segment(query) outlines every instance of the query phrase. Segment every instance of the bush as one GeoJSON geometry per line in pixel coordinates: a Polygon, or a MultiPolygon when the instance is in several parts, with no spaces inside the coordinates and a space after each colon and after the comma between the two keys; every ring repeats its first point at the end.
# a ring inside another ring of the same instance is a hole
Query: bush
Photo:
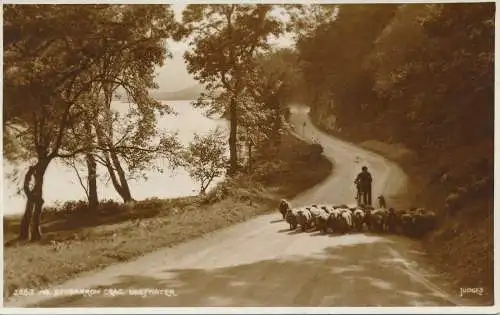
{"type": "Polygon", "coordinates": [[[81,201],[69,201],[65,202],[62,206],[58,208],[54,207],[47,208],[45,209],[45,213],[52,213],[65,216],[65,215],[69,215],[86,211],[88,207],[88,206],[87,202],[83,201],[79,200],[81,201]]]}
{"type": "Polygon", "coordinates": [[[149,198],[139,202],[135,205],[134,209],[137,210],[150,210],[154,209],[163,208],[166,204],[165,200],[160,199],[160,198],[155,197],[153,198],[149,198]]]}
{"type": "Polygon", "coordinates": [[[323,147],[318,143],[314,143],[310,145],[308,150],[309,152],[309,158],[313,160],[318,160],[324,151],[323,147]]]}
{"type": "Polygon", "coordinates": [[[110,215],[115,214],[126,211],[126,206],[122,204],[116,202],[112,200],[105,200],[98,205],[98,211],[102,214],[106,214],[110,215]]]}

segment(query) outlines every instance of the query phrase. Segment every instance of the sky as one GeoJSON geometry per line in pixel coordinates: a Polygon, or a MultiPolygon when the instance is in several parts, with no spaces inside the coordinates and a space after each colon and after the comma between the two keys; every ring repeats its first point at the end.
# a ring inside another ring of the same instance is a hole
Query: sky
{"type": "MultiPolygon", "coordinates": [[[[167,49],[172,53],[173,57],[172,59],[167,59],[164,65],[157,70],[157,82],[159,86],[158,91],[165,92],[176,91],[198,84],[187,71],[186,66],[184,62],[183,55],[188,47],[186,42],[175,42],[172,40],[167,40],[167,49]]],[[[182,17],[182,12],[186,5],[185,3],[176,3],[171,5],[175,13],[177,19],[180,21],[182,17]]],[[[288,46],[292,44],[292,40],[286,36],[281,38],[272,40],[273,44],[280,46],[288,46]]]]}

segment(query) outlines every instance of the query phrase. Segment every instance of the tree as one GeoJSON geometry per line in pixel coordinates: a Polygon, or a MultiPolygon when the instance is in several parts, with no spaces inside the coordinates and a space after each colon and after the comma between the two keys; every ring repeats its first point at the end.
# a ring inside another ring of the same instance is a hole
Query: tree
{"type": "Polygon", "coordinates": [[[333,22],[337,17],[339,6],[338,4],[311,4],[307,5],[299,4],[287,4],[283,6],[289,19],[287,23],[287,30],[293,34],[296,40],[300,39],[300,38],[313,36],[314,34],[320,26],[333,22]]]}
{"type": "Polygon", "coordinates": [[[356,123],[360,120],[360,115],[365,114],[363,109],[375,98],[371,90],[373,78],[371,73],[365,69],[364,61],[366,56],[370,53],[373,43],[395,14],[399,5],[387,4],[344,4],[339,6],[334,19],[317,25],[314,31],[298,37],[297,46],[305,79],[311,99],[311,112],[313,116],[324,108],[334,112],[338,119],[339,127],[346,127],[341,124],[356,123]]]}
{"type": "Polygon", "coordinates": [[[227,162],[226,155],[227,149],[224,132],[219,128],[211,131],[206,135],[202,136],[198,134],[195,134],[194,139],[188,146],[184,153],[184,166],[191,177],[200,184],[200,194],[205,194],[206,190],[213,180],[218,177],[223,175],[224,171],[227,166],[227,162]]]}
{"type": "MultiPolygon", "coordinates": [[[[145,87],[150,87],[155,65],[162,64],[166,53],[161,43],[175,31],[172,12],[167,6],[87,5],[9,5],[4,7],[5,66],[4,87],[4,130],[18,128],[18,133],[7,132],[3,136],[19,138],[19,145],[32,162],[25,178],[25,192],[27,196],[27,205],[20,233],[21,240],[28,238],[31,224],[31,240],[41,239],[40,224],[44,177],[48,165],[54,158],[72,158],[79,154],[93,152],[97,148],[85,141],[85,133],[80,133],[82,121],[93,121],[103,114],[99,107],[89,103],[87,96],[92,94],[92,90],[116,84],[127,87],[134,99],[141,99],[142,108],[155,104],[146,96],[145,87]],[[120,73],[108,72],[105,66],[112,59],[122,66],[120,73]],[[128,60],[130,64],[122,64],[119,60],[128,60]],[[141,70],[138,75],[135,70],[141,70]]],[[[149,119],[138,127],[143,130],[152,126],[149,119]]],[[[100,147],[106,152],[110,148],[100,147]]]]}
{"type": "MultiPolygon", "coordinates": [[[[23,138],[22,143],[35,161],[26,174],[24,189],[27,196],[27,206],[21,229],[21,238],[27,238],[34,206],[32,237],[36,239],[40,238],[39,224],[42,204],[42,196],[43,178],[50,161],[60,154],[64,131],[75,116],[70,110],[76,100],[89,85],[90,75],[87,71],[92,67],[89,59],[81,56],[81,49],[86,46],[82,41],[71,43],[57,39],[53,25],[47,27],[40,21],[46,19],[50,23],[57,19],[56,15],[65,15],[66,20],[73,15],[71,10],[60,8],[24,7],[15,5],[5,7],[6,58],[5,95],[5,121],[24,128],[17,136],[23,138]],[[34,33],[24,34],[25,30],[30,30],[34,33]],[[32,176],[35,184],[30,187],[32,176]],[[73,43],[73,51],[68,50],[73,43]],[[35,26],[39,26],[38,31],[35,26]]],[[[75,32],[74,28],[67,28],[68,33],[75,32]]]]}
{"type": "Polygon", "coordinates": [[[291,49],[282,48],[262,54],[258,54],[255,59],[255,66],[248,79],[247,88],[248,93],[252,96],[255,102],[259,104],[262,109],[268,109],[269,113],[267,121],[260,121],[256,123],[267,123],[271,126],[266,136],[271,140],[270,145],[279,146],[282,132],[282,123],[286,108],[286,103],[297,97],[301,88],[299,84],[300,75],[297,56],[291,49]]]}
{"type": "MultiPolygon", "coordinates": [[[[240,110],[237,102],[238,98],[245,88],[245,75],[253,67],[252,63],[255,53],[270,48],[266,41],[269,35],[278,36],[283,30],[279,19],[271,14],[273,5],[252,4],[244,5],[231,4],[229,5],[188,5],[183,14],[186,35],[191,38],[190,45],[194,49],[185,53],[189,73],[193,74],[196,79],[207,86],[209,96],[224,90],[228,102],[223,106],[229,112],[230,132],[228,141],[230,153],[229,175],[234,175],[238,169],[237,143],[238,125],[240,110]]],[[[199,102],[198,105],[218,106],[220,102],[199,102]]]]}
{"type": "Polygon", "coordinates": [[[386,105],[378,115],[385,115],[385,119],[380,120],[390,119],[395,122],[388,131],[393,133],[398,140],[404,140],[410,148],[434,150],[438,147],[469,144],[481,141],[493,133],[492,123],[484,123],[493,116],[493,76],[493,10],[491,5],[460,5],[406,5],[400,8],[392,22],[378,38],[370,59],[372,67],[377,77],[376,89],[379,97],[387,99],[386,105]],[[465,31],[460,33],[451,27],[464,25],[465,31]],[[462,128],[466,124],[472,128],[462,128]],[[442,104],[454,104],[451,107],[442,104]]]}
{"type": "Polygon", "coordinates": [[[244,93],[237,99],[241,109],[241,114],[240,119],[241,123],[238,132],[238,139],[247,147],[247,171],[250,172],[252,171],[255,158],[255,154],[257,150],[262,148],[262,145],[268,143],[272,136],[273,129],[272,126],[272,118],[273,112],[265,103],[259,102],[247,92],[248,93],[244,93]]]}
{"type": "Polygon", "coordinates": [[[493,170],[494,100],[494,25],[495,5],[488,3],[475,4],[441,4],[367,5],[340,5],[336,21],[320,25],[306,36],[299,36],[298,47],[309,92],[313,94],[312,115],[319,122],[325,121],[328,115],[335,116],[337,126],[354,139],[376,138],[383,141],[403,143],[409,149],[416,152],[422,165],[429,165],[431,176],[440,177],[444,174],[454,177],[447,183],[462,186],[481,181],[477,178],[488,178],[493,170]]]}

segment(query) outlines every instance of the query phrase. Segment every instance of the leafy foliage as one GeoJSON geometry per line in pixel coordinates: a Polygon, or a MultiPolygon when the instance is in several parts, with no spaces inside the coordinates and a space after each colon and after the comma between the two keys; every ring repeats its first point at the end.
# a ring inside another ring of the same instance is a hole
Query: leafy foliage
{"type": "Polygon", "coordinates": [[[225,134],[219,127],[205,135],[195,134],[194,139],[185,150],[183,154],[184,161],[183,165],[187,170],[191,177],[200,184],[200,194],[205,194],[206,190],[214,179],[223,175],[227,166],[226,154],[227,150],[225,134]]]}
{"type": "MultiPolygon", "coordinates": [[[[238,132],[240,107],[238,101],[246,86],[246,74],[253,69],[253,61],[256,53],[269,49],[269,45],[266,40],[271,35],[278,36],[282,31],[282,24],[277,17],[271,15],[273,5],[253,4],[211,5],[188,5],[183,14],[183,20],[186,36],[190,38],[189,44],[193,50],[186,52],[184,56],[188,66],[188,71],[201,83],[205,84],[208,91],[208,95],[214,100],[210,102],[203,101],[197,102],[197,106],[211,106],[211,113],[220,112],[227,113],[230,121],[230,132],[228,141],[230,152],[229,174],[234,175],[238,169],[238,132]]],[[[206,99],[207,95],[202,95],[201,99],[206,99]]]]}
{"type": "MultiPolygon", "coordinates": [[[[28,197],[26,212],[26,225],[31,221],[31,210],[35,202],[34,223],[34,238],[40,238],[39,224],[43,191],[43,177],[50,162],[55,158],[73,158],[80,154],[97,155],[98,150],[110,154],[115,168],[120,169],[113,141],[110,106],[113,94],[119,86],[126,91],[128,96],[137,106],[134,127],[122,141],[122,155],[127,157],[131,166],[139,169],[145,165],[138,162],[147,160],[144,152],[152,151],[147,145],[156,134],[154,112],[165,111],[162,105],[148,96],[148,88],[154,88],[154,67],[162,64],[167,56],[164,41],[178,31],[171,9],[163,5],[28,5],[9,5],[4,8],[5,40],[4,131],[4,141],[18,144],[6,146],[8,158],[31,158],[33,166],[27,174],[26,181],[35,178],[34,188],[25,190],[28,197]]],[[[171,138],[163,141],[161,145],[172,143],[171,138]]]]}
{"type": "Polygon", "coordinates": [[[283,129],[282,119],[286,112],[286,106],[289,102],[300,98],[299,87],[301,74],[298,65],[297,55],[290,49],[283,48],[271,51],[265,54],[258,54],[255,59],[253,71],[248,74],[246,85],[246,91],[253,99],[257,106],[257,110],[268,117],[263,117],[258,123],[267,126],[267,130],[264,135],[275,144],[279,142],[283,129]]]}
{"type": "MultiPolygon", "coordinates": [[[[312,114],[323,119],[328,115],[335,114],[338,128],[342,129],[344,133],[359,137],[370,134],[384,141],[401,142],[426,157],[434,158],[438,151],[444,158],[452,150],[467,146],[472,160],[475,145],[484,148],[492,145],[493,129],[493,30],[494,6],[490,4],[407,4],[403,5],[341,5],[336,21],[319,25],[310,37],[303,37],[299,40],[298,45],[309,94],[312,100],[312,114]]],[[[491,170],[493,161],[491,155],[475,162],[483,177],[491,170]]],[[[442,164],[441,171],[448,172],[449,168],[442,164]]]]}

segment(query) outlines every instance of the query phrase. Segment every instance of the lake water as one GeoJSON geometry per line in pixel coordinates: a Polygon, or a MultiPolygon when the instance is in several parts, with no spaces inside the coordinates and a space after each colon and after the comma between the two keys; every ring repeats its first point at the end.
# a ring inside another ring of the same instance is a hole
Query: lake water
{"type": "MultiPolygon", "coordinates": [[[[168,162],[160,159],[154,163],[165,167],[165,172],[150,171],[146,173],[148,179],[130,179],[128,182],[134,199],[141,200],[152,197],[167,198],[195,195],[199,192],[199,185],[192,180],[184,169],[180,168],[172,172],[167,168],[168,162]]],[[[205,133],[219,126],[227,130],[227,123],[222,120],[215,120],[207,118],[201,110],[193,108],[189,101],[164,101],[171,106],[178,115],[158,117],[158,128],[178,132],[179,138],[183,145],[187,145],[193,138],[195,133],[205,133]]],[[[49,166],[45,176],[44,191],[44,199],[47,206],[58,204],[70,200],[86,200],[86,195],[78,180],[75,171],[58,160],[53,160],[49,166]]],[[[26,171],[26,164],[15,167],[4,159],[3,213],[8,215],[23,213],[26,199],[23,193],[18,195],[17,191],[22,187],[22,180],[26,171]],[[8,179],[8,175],[15,170],[19,170],[22,176],[14,182],[8,179]]],[[[103,166],[98,165],[98,193],[100,200],[111,199],[118,201],[123,201],[113,187],[103,166]]],[[[128,104],[118,101],[113,103],[112,107],[122,114],[128,110],[128,104]]],[[[86,170],[82,167],[80,175],[86,179],[86,170]]],[[[218,177],[211,185],[212,186],[223,179],[218,177]]]]}

